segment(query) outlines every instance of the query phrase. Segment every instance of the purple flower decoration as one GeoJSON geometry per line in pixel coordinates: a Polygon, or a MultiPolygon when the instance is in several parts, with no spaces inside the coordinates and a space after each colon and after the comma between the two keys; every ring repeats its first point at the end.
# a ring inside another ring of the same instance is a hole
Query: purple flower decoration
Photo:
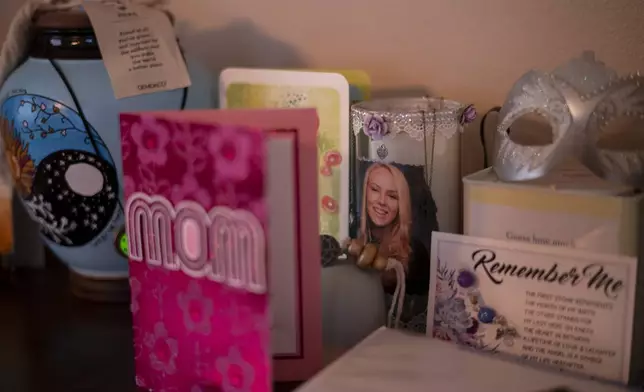
{"type": "Polygon", "coordinates": [[[462,125],[467,124],[472,122],[476,119],[477,115],[476,109],[475,109],[474,105],[468,105],[463,111],[459,119],[459,123],[462,125]]]}
{"type": "Polygon", "coordinates": [[[365,114],[363,121],[363,132],[373,140],[382,140],[384,136],[389,133],[388,125],[383,117],[378,115],[372,114],[365,114]]]}

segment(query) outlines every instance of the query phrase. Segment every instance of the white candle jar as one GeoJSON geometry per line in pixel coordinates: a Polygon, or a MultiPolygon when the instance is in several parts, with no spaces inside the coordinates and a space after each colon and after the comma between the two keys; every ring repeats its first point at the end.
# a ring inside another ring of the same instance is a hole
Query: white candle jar
{"type": "MultiPolygon", "coordinates": [[[[406,294],[402,321],[406,328],[421,332],[425,330],[431,239],[431,231],[460,232],[461,203],[460,192],[460,135],[464,124],[473,120],[476,114],[474,107],[439,98],[403,98],[368,101],[353,105],[351,110],[353,155],[350,200],[350,235],[366,243],[378,243],[380,251],[404,264],[406,272],[406,294]]],[[[396,277],[385,272],[382,277],[386,290],[394,292],[396,277]]]]}

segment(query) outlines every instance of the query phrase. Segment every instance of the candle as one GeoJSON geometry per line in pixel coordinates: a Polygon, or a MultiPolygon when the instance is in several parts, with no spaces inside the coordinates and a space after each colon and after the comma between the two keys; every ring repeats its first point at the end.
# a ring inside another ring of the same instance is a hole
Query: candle
{"type": "MultiPolygon", "coordinates": [[[[437,98],[403,98],[368,101],[353,105],[351,114],[355,155],[352,171],[351,208],[351,235],[367,242],[378,242],[389,257],[399,261],[407,268],[406,293],[410,296],[420,296],[421,300],[406,301],[405,306],[414,307],[405,312],[413,316],[406,321],[408,328],[423,332],[425,324],[426,295],[428,288],[428,270],[432,231],[458,232],[460,228],[461,205],[460,188],[460,135],[464,123],[472,121],[475,115],[474,109],[454,101],[437,98]]],[[[383,282],[397,281],[383,276],[383,282]]]]}

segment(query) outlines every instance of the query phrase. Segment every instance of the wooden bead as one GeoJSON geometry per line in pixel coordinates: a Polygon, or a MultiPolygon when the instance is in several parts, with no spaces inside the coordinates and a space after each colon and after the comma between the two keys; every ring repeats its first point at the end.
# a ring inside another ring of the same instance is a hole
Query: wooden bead
{"type": "Polygon", "coordinates": [[[372,265],[377,255],[378,251],[378,245],[371,243],[366,245],[365,245],[360,254],[357,261],[357,265],[361,268],[367,268],[372,265]]]}
{"type": "Polygon", "coordinates": [[[386,258],[380,254],[378,254],[375,259],[373,264],[373,268],[379,271],[382,271],[386,269],[388,262],[387,258],[386,258]]]}
{"type": "Polygon", "coordinates": [[[361,242],[358,240],[354,239],[350,241],[348,248],[348,253],[353,256],[358,258],[361,254],[363,250],[363,246],[361,242]]]}

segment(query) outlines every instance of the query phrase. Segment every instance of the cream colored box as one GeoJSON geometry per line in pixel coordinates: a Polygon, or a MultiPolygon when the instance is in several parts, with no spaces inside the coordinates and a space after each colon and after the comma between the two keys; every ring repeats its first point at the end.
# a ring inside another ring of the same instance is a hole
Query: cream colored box
{"type": "MultiPolygon", "coordinates": [[[[507,183],[499,180],[492,169],[485,169],[464,178],[464,235],[553,246],[576,248],[605,253],[639,257],[638,265],[642,265],[644,239],[643,232],[644,195],[627,187],[613,185],[597,178],[584,169],[576,166],[560,170],[547,177],[536,181],[507,183]]],[[[629,385],[644,385],[644,335],[634,332],[632,346],[629,385]]],[[[639,274],[636,285],[635,308],[644,305],[644,274],[639,274]]],[[[634,312],[634,331],[639,330],[644,323],[643,312],[634,312]]]]}
{"type": "Polygon", "coordinates": [[[640,254],[640,245],[643,241],[642,226],[644,207],[644,195],[626,187],[613,185],[595,177],[580,167],[568,167],[539,180],[526,182],[503,182],[498,179],[492,169],[485,169],[464,178],[464,235],[527,242],[536,244],[585,249],[606,253],[633,256],[640,254]]]}

